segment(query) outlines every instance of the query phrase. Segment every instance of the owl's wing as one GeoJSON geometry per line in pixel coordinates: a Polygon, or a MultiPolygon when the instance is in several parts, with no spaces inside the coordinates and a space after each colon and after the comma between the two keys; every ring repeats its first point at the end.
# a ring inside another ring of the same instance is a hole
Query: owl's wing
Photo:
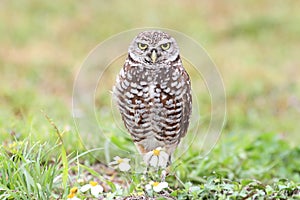
{"type": "Polygon", "coordinates": [[[127,59],[117,78],[115,86],[113,90],[113,94],[119,110],[123,121],[126,128],[133,138],[135,142],[145,139],[144,133],[148,131],[147,122],[142,118],[143,113],[148,113],[149,111],[147,107],[140,106],[145,104],[142,91],[143,87],[139,83],[137,76],[133,76],[131,69],[136,66],[132,66],[132,62],[128,59],[127,59]]]}
{"type": "Polygon", "coordinates": [[[192,114],[192,103],[191,86],[191,82],[188,74],[184,68],[182,64],[181,60],[173,67],[178,68],[178,69],[180,73],[180,79],[177,81],[182,82],[181,91],[181,99],[178,100],[182,101],[181,107],[182,105],[182,117],[180,123],[180,134],[179,138],[181,138],[185,136],[187,132],[189,126],[191,114],[192,114]]]}
{"type": "Polygon", "coordinates": [[[116,79],[116,83],[113,89],[113,97],[116,103],[121,115],[122,119],[124,122],[126,128],[128,129],[129,124],[133,114],[131,111],[130,103],[132,98],[130,92],[130,83],[128,79],[128,71],[129,73],[130,66],[127,59],[124,65],[118,75],[116,79]]]}

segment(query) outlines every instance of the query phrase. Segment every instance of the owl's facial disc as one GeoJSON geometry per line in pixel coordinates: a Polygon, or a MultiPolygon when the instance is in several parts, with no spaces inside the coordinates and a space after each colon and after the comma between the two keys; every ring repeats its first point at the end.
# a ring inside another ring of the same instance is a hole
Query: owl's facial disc
{"type": "Polygon", "coordinates": [[[179,49],[175,40],[175,39],[170,36],[166,33],[161,31],[144,31],[137,36],[132,42],[129,48],[129,54],[132,59],[146,66],[163,66],[158,64],[166,64],[170,62],[175,60],[179,55],[179,49]]]}

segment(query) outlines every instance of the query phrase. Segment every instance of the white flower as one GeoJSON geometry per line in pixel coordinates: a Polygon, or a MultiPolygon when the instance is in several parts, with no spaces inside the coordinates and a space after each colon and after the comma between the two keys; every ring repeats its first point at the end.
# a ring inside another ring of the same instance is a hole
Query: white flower
{"type": "Polygon", "coordinates": [[[103,187],[96,182],[94,181],[90,181],[89,184],[87,184],[81,187],[80,191],[83,192],[85,192],[90,189],[91,190],[91,194],[97,198],[98,196],[99,198],[99,193],[102,193],[103,191],[103,187]]]}
{"type": "Polygon", "coordinates": [[[130,159],[126,158],[121,158],[118,156],[114,157],[114,159],[115,161],[109,163],[109,165],[117,165],[120,170],[121,171],[122,171],[126,172],[130,170],[131,166],[129,164],[130,159]]]}
{"type": "Polygon", "coordinates": [[[156,182],[150,181],[150,183],[145,186],[146,190],[151,190],[152,188],[155,192],[159,192],[168,187],[168,183],[166,182],[156,182]]]}
{"type": "Polygon", "coordinates": [[[144,162],[148,165],[155,167],[159,167],[166,168],[167,164],[168,164],[169,156],[165,151],[163,151],[161,147],[159,147],[145,154],[143,157],[144,162]]]}
{"type": "Polygon", "coordinates": [[[67,197],[67,200],[79,200],[81,199],[77,198],[76,194],[78,190],[78,188],[76,187],[74,187],[70,189],[70,193],[67,197]]]}
{"type": "Polygon", "coordinates": [[[70,193],[67,197],[68,197],[67,200],[80,200],[74,193],[70,193]]]}
{"type": "Polygon", "coordinates": [[[67,200],[80,200],[74,193],[70,193],[67,197],[68,197],[67,200]]]}

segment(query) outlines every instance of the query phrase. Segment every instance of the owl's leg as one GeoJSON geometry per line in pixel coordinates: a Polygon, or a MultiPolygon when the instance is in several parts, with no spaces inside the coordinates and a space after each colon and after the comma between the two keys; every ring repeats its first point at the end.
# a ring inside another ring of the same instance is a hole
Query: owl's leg
{"type": "Polygon", "coordinates": [[[146,170],[145,168],[144,174],[147,178],[148,177],[150,168],[150,164],[149,161],[151,160],[152,156],[151,156],[147,159],[146,160],[144,156],[145,156],[144,154],[143,158],[146,165],[146,170]]]}
{"type": "Polygon", "coordinates": [[[146,164],[146,168],[143,174],[146,176],[148,176],[150,167],[149,164],[146,164]]]}
{"type": "Polygon", "coordinates": [[[169,175],[170,171],[170,166],[168,166],[168,167],[162,170],[161,175],[161,181],[164,182],[166,177],[169,175]]]}
{"type": "Polygon", "coordinates": [[[143,173],[145,177],[148,177],[149,173],[149,166],[147,164],[145,171],[143,173]]]}
{"type": "Polygon", "coordinates": [[[170,166],[172,163],[171,155],[169,155],[167,166],[170,166]]]}
{"type": "Polygon", "coordinates": [[[161,182],[164,182],[167,174],[167,172],[164,168],[161,173],[161,182]]]}
{"type": "Polygon", "coordinates": [[[167,167],[166,168],[162,170],[161,175],[161,181],[164,182],[167,175],[169,175],[170,170],[170,166],[172,162],[171,159],[171,155],[169,155],[168,162],[167,163],[167,167]]]}
{"type": "Polygon", "coordinates": [[[142,173],[146,176],[147,176],[149,171],[149,162],[151,158],[151,157],[146,159],[145,157],[147,152],[143,145],[136,143],[135,144],[138,150],[141,155],[144,162],[145,164],[146,162],[146,168],[144,172],[142,173]]]}

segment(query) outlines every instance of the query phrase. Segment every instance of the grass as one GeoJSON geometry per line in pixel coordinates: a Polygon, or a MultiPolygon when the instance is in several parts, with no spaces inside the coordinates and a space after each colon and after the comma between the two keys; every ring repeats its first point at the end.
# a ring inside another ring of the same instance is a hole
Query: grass
{"type": "Polygon", "coordinates": [[[10,144],[10,148],[4,147],[1,148],[1,187],[1,196],[0,194],[1,199],[48,199],[55,194],[55,190],[59,190],[60,183],[59,180],[54,180],[61,176],[62,171],[60,167],[59,156],[56,160],[48,155],[55,150],[56,147],[45,149],[46,144],[42,144],[38,143],[32,144],[27,140],[21,142],[17,142],[10,144]]]}
{"type": "MultiPolygon", "coordinates": [[[[111,116],[107,115],[107,95],[97,99],[96,104],[100,116],[100,123],[104,131],[105,138],[96,131],[89,133],[78,133],[72,117],[72,93],[73,83],[80,65],[89,51],[102,41],[114,34],[137,27],[158,27],[174,29],[188,35],[203,45],[218,67],[224,80],[227,98],[227,121],[216,147],[204,158],[203,154],[208,151],[199,147],[197,142],[172,166],[170,175],[166,180],[170,187],[161,193],[146,193],[150,196],[181,199],[276,199],[299,198],[300,183],[299,158],[299,122],[300,102],[299,61],[298,57],[300,29],[298,23],[300,18],[297,1],[241,1],[229,0],[220,2],[172,1],[135,2],[133,7],[128,1],[90,1],[84,4],[77,4],[73,1],[55,2],[41,2],[36,0],[4,1],[0,4],[0,111],[0,199],[66,199],[72,187],[78,187],[77,196],[81,198],[93,198],[89,192],[80,192],[80,188],[93,179],[103,186],[106,198],[142,195],[146,194],[143,188],[153,178],[157,178],[154,173],[144,178],[142,174],[125,174],[106,166],[116,154],[125,157],[137,152],[130,138],[119,129],[111,116]],[[131,182],[131,186],[119,188],[118,184],[124,186],[131,182]],[[86,139],[83,144],[79,136],[86,139]],[[116,146],[126,151],[116,150],[116,146]],[[108,141],[114,143],[108,146],[108,141]]],[[[203,129],[208,126],[207,121],[210,105],[206,90],[201,88],[199,94],[203,129]]],[[[111,88],[115,75],[123,61],[118,59],[109,72],[107,88],[111,88]]],[[[192,71],[191,77],[198,77],[192,71]]]]}
{"type": "MultiPolygon", "coordinates": [[[[156,197],[183,199],[224,199],[228,198],[241,199],[252,198],[283,199],[299,197],[300,187],[300,181],[299,160],[295,159],[300,156],[300,147],[291,148],[288,143],[277,135],[271,134],[264,134],[252,139],[239,137],[231,135],[221,144],[217,145],[215,149],[205,158],[200,158],[195,151],[190,151],[184,155],[178,164],[172,167],[170,175],[166,178],[170,188],[162,193],[145,193],[144,187],[151,180],[158,180],[159,176],[155,171],[146,177],[142,174],[130,173],[125,174],[107,168],[99,163],[89,164],[87,152],[80,154],[70,153],[66,158],[63,148],[63,143],[59,142],[54,145],[49,143],[37,143],[31,144],[29,140],[15,141],[1,147],[1,167],[0,198],[5,199],[62,199],[66,197],[71,187],[80,187],[92,180],[97,180],[106,190],[103,195],[109,198],[118,198],[128,196],[144,196],[145,194],[156,197]],[[67,172],[68,186],[62,180],[67,172]],[[125,189],[120,189],[120,185],[126,185],[125,189]]],[[[88,193],[78,192],[77,196],[85,197],[92,197],[88,193]]]]}

